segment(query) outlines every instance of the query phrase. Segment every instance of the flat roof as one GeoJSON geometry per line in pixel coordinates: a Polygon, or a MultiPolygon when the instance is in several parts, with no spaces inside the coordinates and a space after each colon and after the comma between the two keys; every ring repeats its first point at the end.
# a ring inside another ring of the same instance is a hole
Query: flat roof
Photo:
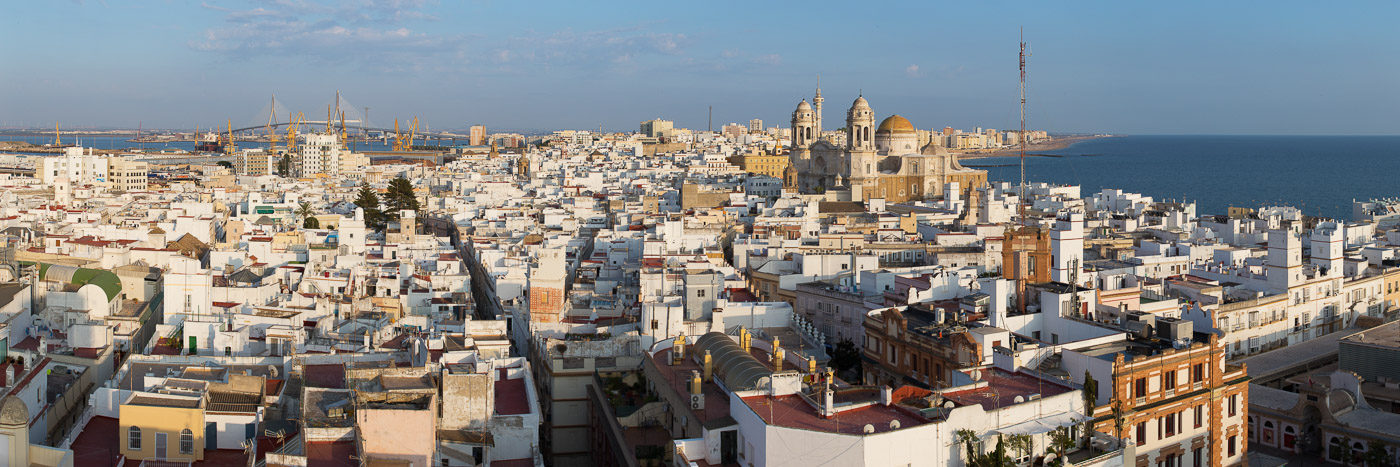
{"type": "Polygon", "coordinates": [[[1038,395],[1042,398],[1054,396],[1071,391],[1069,387],[1021,373],[1010,373],[1000,369],[990,368],[981,370],[982,380],[988,384],[976,388],[942,393],[941,396],[960,405],[981,404],[984,410],[991,411],[1017,404],[1016,398],[1021,397],[1023,402],[1030,400],[1030,395],[1038,395]]]}
{"type": "Polygon", "coordinates": [[[133,395],[124,405],[130,405],[156,407],[181,408],[199,408],[201,404],[202,400],[198,398],[155,397],[138,393],[133,395]]]}
{"type": "Polygon", "coordinates": [[[1254,356],[1238,360],[1237,363],[1246,365],[1247,373],[1252,379],[1258,380],[1273,373],[1297,366],[1314,360],[1330,358],[1337,353],[1339,341],[1343,338],[1353,335],[1363,330],[1353,327],[1347,329],[1298,343],[1292,344],[1254,356]]]}
{"type": "Polygon", "coordinates": [[[863,407],[840,411],[831,418],[822,417],[814,407],[797,395],[773,396],[753,396],[741,398],[743,402],[768,424],[783,427],[842,434],[863,434],[865,425],[872,425],[877,433],[891,431],[890,426],[891,421],[898,421],[901,429],[928,423],[926,419],[893,405],[887,406],[876,403],[863,407]]]}

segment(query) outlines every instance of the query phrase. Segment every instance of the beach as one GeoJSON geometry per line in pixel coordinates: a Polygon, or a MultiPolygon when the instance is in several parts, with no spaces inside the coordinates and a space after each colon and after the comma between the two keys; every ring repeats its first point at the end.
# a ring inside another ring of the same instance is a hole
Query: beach
{"type": "MultiPolygon", "coordinates": [[[[1036,156],[1035,152],[1056,150],[1063,149],[1077,143],[1090,140],[1112,137],[1112,135],[1075,135],[1058,137],[1049,142],[1026,145],[1026,156],[1036,156]]],[[[959,159],[971,159],[989,157],[1012,157],[1020,155],[1020,148],[1018,146],[1009,148],[970,150],[950,150],[951,153],[958,155],[959,159]]]]}

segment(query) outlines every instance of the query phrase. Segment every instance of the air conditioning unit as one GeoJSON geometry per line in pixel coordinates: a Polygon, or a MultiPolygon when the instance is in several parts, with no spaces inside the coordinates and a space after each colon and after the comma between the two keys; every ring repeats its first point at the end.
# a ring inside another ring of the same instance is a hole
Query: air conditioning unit
{"type": "Polygon", "coordinates": [[[704,410],[705,402],[703,394],[691,394],[690,399],[690,405],[692,410],[704,410]]]}

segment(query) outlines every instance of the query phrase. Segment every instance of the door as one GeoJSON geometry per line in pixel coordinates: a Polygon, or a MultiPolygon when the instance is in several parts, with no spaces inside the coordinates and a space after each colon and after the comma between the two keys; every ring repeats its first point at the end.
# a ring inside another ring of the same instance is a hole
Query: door
{"type": "Polygon", "coordinates": [[[155,460],[163,460],[167,459],[167,434],[162,432],[157,432],[155,435],[155,460]]]}
{"type": "Polygon", "coordinates": [[[728,464],[732,464],[737,463],[737,430],[729,430],[720,433],[721,439],[721,463],[728,464]]]}
{"type": "Polygon", "coordinates": [[[217,449],[217,428],[215,422],[206,422],[205,431],[206,450],[212,450],[217,449]]]}

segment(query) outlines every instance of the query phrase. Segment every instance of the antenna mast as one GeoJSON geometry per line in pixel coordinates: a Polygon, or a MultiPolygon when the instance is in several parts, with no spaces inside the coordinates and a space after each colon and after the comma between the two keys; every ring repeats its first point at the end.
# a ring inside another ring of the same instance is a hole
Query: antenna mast
{"type": "Polygon", "coordinates": [[[1020,171],[1020,190],[1018,202],[1020,222],[1025,226],[1026,183],[1025,170],[1026,144],[1027,140],[1025,114],[1026,95],[1025,91],[1026,67],[1027,48],[1022,27],[1021,33],[1019,61],[1020,82],[1019,86],[1020,94],[1020,133],[1019,137],[1020,147],[1019,161],[1020,171]]]}

